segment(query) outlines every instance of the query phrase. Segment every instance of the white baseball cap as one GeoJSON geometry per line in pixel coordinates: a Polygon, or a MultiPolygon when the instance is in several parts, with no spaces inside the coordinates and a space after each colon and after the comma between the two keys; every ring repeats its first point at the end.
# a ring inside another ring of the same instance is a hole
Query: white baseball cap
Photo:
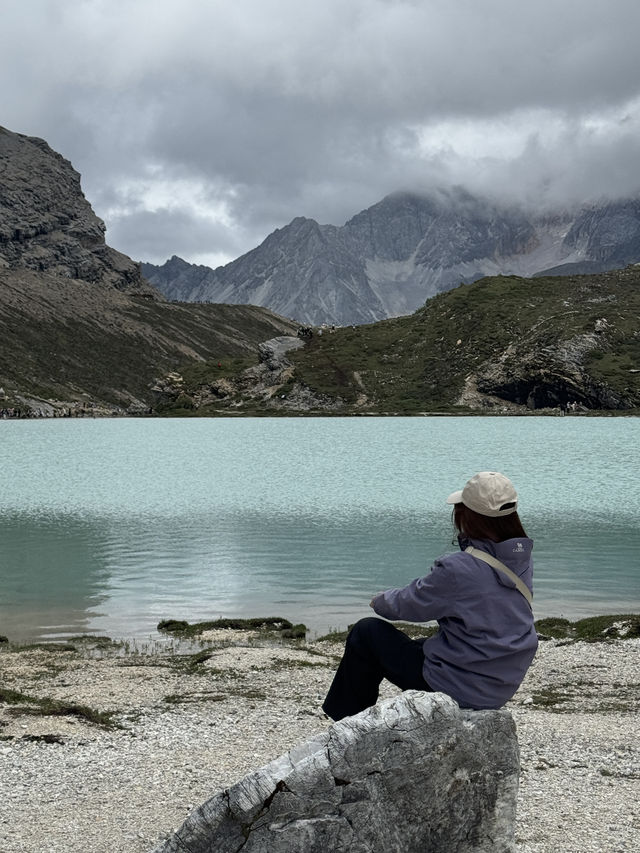
{"type": "Polygon", "coordinates": [[[478,472],[465,485],[463,489],[453,493],[447,498],[446,503],[451,504],[461,503],[479,514],[491,517],[497,517],[511,514],[517,510],[517,494],[511,481],[505,476],[497,472],[478,472]]]}

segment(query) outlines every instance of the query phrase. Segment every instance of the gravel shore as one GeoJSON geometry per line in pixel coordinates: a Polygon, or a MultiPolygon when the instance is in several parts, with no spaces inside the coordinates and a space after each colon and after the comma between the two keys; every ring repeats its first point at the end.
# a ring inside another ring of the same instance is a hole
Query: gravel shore
{"type": "MultiPolygon", "coordinates": [[[[343,646],[333,642],[278,642],[250,632],[214,631],[202,636],[204,653],[197,656],[181,648],[143,651],[75,642],[76,650],[15,649],[0,644],[0,852],[5,853],[147,853],[182,822],[190,810],[220,790],[331,724],[319,710],[343,646]]],[[[517,723],[522,767],[516,840],[520,853],[614,853],[640,850],[640,639],[592,643],[551,640],[543,642],[521,690],[508,705],[517,723]]],[[[398,691],[385,683],[384,697],[398,691]]]]}

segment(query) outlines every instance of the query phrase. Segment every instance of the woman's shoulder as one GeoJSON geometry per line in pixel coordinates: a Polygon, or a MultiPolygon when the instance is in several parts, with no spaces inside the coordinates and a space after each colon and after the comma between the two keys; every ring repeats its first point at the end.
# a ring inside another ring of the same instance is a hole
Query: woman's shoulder
{"type": "Polygon", "coordinates": [[[472,563],[469,555],[462,551],[444,553],[436,559],[433,564],[433,571],[452,571],[457,572],[471,567],[472,563]]]}
{"type": "MultiPolygon", "coordinates": [[[[445,554],[438,557],[434,564],[432,571],[436,571],[443,574],[450,574],[460,578],[467,575],[477,580],[482,572],[478,570],[478,563],[471,555],[464,550],[445,554]]],[[[491,571],[489,566],[485,563],[481,564],[491,571]]]]}

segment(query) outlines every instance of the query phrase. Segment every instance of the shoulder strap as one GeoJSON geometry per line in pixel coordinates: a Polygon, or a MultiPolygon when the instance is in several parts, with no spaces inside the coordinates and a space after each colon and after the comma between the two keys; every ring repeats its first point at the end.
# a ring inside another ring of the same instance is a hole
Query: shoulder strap
{"type": "Polygon", "coordinates": [[[532,604],[532,593],[523,581],[509,568],[496,558],[491,555],[472,546],[468,546],[464,551],[485,562],[511,579],[515,584],[517,589],[525,598],[531,608],[532,604]]]}

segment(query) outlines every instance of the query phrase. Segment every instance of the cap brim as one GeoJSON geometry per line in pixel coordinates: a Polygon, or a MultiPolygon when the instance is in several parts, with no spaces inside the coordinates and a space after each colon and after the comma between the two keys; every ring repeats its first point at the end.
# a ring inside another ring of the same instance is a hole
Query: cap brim
{"type": "Polygon", "coordinates": [[[446,504],[456,504],[462,502],[462,490],[458,490],[451,494],[446,500],[446,504]]]}

